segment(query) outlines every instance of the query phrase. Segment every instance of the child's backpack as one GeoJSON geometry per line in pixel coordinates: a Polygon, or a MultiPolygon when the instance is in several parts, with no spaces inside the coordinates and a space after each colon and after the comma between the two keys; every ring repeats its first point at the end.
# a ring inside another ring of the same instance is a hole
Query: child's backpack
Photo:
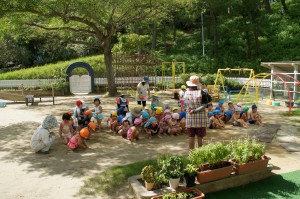
{"type": "Polygon", "coordinates": [[[206,92],[202,90],[201,89],[202,100],[202,104],[207,104],[212,101],[212,97],[206,92]]]}

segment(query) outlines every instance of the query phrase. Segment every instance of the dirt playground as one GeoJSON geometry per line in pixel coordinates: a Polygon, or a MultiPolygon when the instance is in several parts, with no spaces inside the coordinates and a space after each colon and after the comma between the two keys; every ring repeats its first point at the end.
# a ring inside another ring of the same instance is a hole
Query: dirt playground
{"type": "MultiPolygon", "coordinates": [[[[117,165],[122,165],[146,159],[155,158],[158,154],[169,153],[184,155],[188,153],[188,137],[185,135],[170,137],[171,136],[164,136],[160,139],[156,138],[149,140],[142,135],[142,139],[135,143],[131,143],[125,140],[111,134],[106,127],[106,123],[103,122],[103,131],[100,133],[95,133],[88,142],[90,148],[85,151],[79,152],[74,152],[68,149],[61,141],[58,136],[51,148],[50,154],[47,155],[37,154],[31,151],[29,145],[31,137],[34,131],[41,123],[45,115],[50,114],[55,115],[60,123],[62,114],[67,111],[73,111],[76,99],[84,99],[91,108],[93,106],[92,102],[96,95],[80,95],[68,97],[56,97],[56,105],[52,105],[52,102],[42,102],[35,106],[25,106],[25,104],[18,104],[8,103],[7,107],[0,109],[0,198],[7,199],[33,199],[41,198],[46,199],[61,198],[65,199],[72,198],[132,198],[132,194],[128,191],[128,185],[126,184],[122,187],[112,196],[87,196],[78,194],[81,186],[83,186],[83,181],[89,177],[102,172],[108,168],[117,165]]],[[[280,145],[275,136],[271,143],[267,143],[267,155],[271,157],[270,163],[273,164],[273,173],[284,173],[300,169],[300,152],[289,152],[280,145]]],[[[209,129],[205,138],[205,143],[213,141],[227,141],[241,137],[245,137],[261,130],[265,127],[252,126],[248,129],[227,125],[225,130],[213,130],[209,129]]],[[[285,107],[277,107],[266,105],[261,102],[258,106],[258,110],[262,115],[267,126],[271,126],[275,124],[282,126],[286,129],[298,125],[298,135],[300,126],[291,121],[297,117],[282,117],[281,112],[289,110],[285,107]]],[[[101,98],[101,102],[104,112],[104,121],[108,118],[109,112],[117,107],[115,103],[116,98],[101,98]]],[[[166,94],[161,97],[162,101],[174,106],[178,103],[171,98],[171,94],[166,94]]],[[[130,103],[135,103],[133,98],[130,98],[130,103]]],[[[58,132],[58,125],[55,131],[58,132]]]]}

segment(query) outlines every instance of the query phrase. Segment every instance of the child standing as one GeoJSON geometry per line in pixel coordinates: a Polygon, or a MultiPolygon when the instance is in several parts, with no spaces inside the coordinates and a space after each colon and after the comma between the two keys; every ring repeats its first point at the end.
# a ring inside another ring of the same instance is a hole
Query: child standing
{"type": "Polygon", "coordinates": [[[76,103],[76,107],[75,107],[73,116],[75,121],[78,124],[79,128],[83,128],[84,121],[83,121],[85,117],[84,112],[86,111],[83,108],[83,104],[81,100],[77,100],[76,103]]]}
{"type": "Polygon", "coordinates": [[[64,113],[62,117],[62,121],[63,120],[60,125],[59,132],[60,138],[61,136],[62,141],[65,145],[69,142],[72,136],[73,131],[72,124],[71,122],[70,124],[70,118],[71,118],[69,114],[68,113],[64,113]]]}
{"type": "Polygon", "coordinates": [[[186,91],[186,87],[187,86],[183,85],[182,84],[181,89],[179,92],[179,102],[181,109],[184,109],[184,102],[185,104],[184,100],[184,96],[186,91]]]}
{"type": "Polygon", "coordinates": [[[81,129],[78,133],[77,133],[73,136],[72,137],[68,143],[68,147],[73,150],[82,149],[87,149],[88,147],[85,140],[89,137],[90,133],[88,129],[86,128],[81,129]]]}
{"type": "Polygon", "coordinates": [[[257,106],[256,105],[252,105],[252,111],[250,112],[249,119],[249,123],[252,124],[256,124],[262,126],[263,126],[262,119],[262,118],[258,112],[257,110],[257,106]]]}
{"type": "Polygon", "coordinates": [[[101,124],[103,119],[102,108],[100,105],[101,103],[100,98],[96,97],[94,100],[94,111],[93,116],[97,121],[97,129],[98,127],[100,132],[101,130],[101,124]]]}
{"type": "Polygon", "coordinates": [[[125,112],[125,114],[126,116],[126,112],[130,111],[129,110],[129,102],[126,98],[126,95],[125,94],[121,94],[119,98],[117,100],[117,110],[121,109],[122,108],[125,112]]]}
{"type": "Polygon", "coordinates": [[[159,93],[155,92],[154,93],[151,97],[151,107],[152,113],[154,113],[156,109],[159,105],[159,101],[158,94],[159,93]]]}

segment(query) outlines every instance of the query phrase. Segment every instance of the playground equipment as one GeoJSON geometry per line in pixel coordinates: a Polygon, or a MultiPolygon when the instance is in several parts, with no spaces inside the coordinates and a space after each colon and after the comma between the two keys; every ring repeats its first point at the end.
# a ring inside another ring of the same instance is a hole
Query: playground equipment
{"type": "Polygon", "coordinates": [[[218,69],[217,75],[214,83],[214,87],[215,89],[218,85],[218,80],[220,79],[222,86],[222,87],[225,92],[225,88],[224,84],[225,80],[223,74],[222,76],[222,71],[227,72],[231,72],[238,71],[240,75],[240,72],[244,73],[249,72],[250,72],[250,74],[249,79],[250,79],[255,76],[254,74],[254,70],[252,69],[245,68],[235,69],[227,68],[225,69],[218,69]]]}
{"type": "Polygon", "coordinates": [[[249,94],[248,90],[249,86],[253,80],[253,87],[255,88],[256,94],[256,102],[260,101],[259,100],[259,89],[262,81],[266,78],[270,76],[276,77],[280,79],[286,89],[287,90],[283,90],[288,92],[289,104],[289,114],[291,113],[292,101],[291,91],[288,85],[289,82],[293,81],[295,85],[300,85],[300,82],[292,76],[287,74],[279,73],[261,73],[254,76],[250,79],[248,81],[242,88],[239,94],[238,93],[237,101],[243,101],[245,98],[247,94],[249,94]],[[284,80],[286,79],[290,79],[288,81],[284,80]],[[242,96],[243,94],[243,98],[242,96]]]}
{"type": "Polygon", "coordinates": [[[185,74],[185,62],[162,62],[162,86],[163,90],[166,90],[166,80],[165,67],[167,64],[171,64],[172,68],[172,88],[175,89],[175,84],[176,66],[177,64],[181,64],[182,66],[182,74],[185,74]]]}
{"type": "MultiPolygon", "coordinates": [[[[244,68],[236,69],[227,68],[225,69],[218,69],[217,75],[213,86],[212,85],[208,85],[209,92],[212,96],[216,96],[212,98],[215,98],[217,101],[220,97],[220,92],[225,92],[225,96],[227,97],[228,91],[227,87],[224,85],[225,79],[222,73],[231,72],[239,72],[239,75],[242,71],[242,73],[246,73],[249,72],[249,80],[253,78],[255,76],[254,71],[253,69],[244,68]],[[221,85],[219,85],[219,82],[221,82],[221,85]],[[222,88],[223,90],[220,89],[222,88]]],[[[247,87],[247,91],[248,89],[250,87],[247,87]]]]}

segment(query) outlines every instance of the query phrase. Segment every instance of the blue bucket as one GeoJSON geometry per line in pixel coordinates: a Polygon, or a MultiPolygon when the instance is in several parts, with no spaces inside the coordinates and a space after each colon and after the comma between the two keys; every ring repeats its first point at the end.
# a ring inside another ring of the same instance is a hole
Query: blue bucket
{"type": "Polygon", "coordinates": [[[6,107],[6,102],[0,102],[0,107],[6,107]]]}

